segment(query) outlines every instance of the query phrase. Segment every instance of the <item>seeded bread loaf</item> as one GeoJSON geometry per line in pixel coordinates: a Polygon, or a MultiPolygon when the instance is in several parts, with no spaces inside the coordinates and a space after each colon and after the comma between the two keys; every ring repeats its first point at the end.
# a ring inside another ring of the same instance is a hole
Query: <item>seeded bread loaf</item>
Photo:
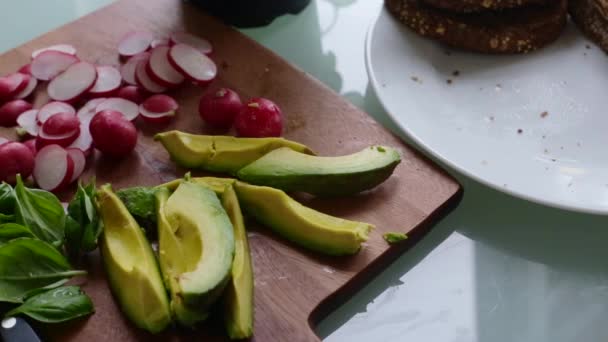
{"type": "Polygon", "coordinates": [[[601,47],[604,51],[608,53],[608,0],[569,0],[569,11],[572,19],[583,32],[592,40],[601,47]]]}
{"type": "Polygon", "coordinates": [[[425,3],[439,9],[460,13],[477,12],[487,10],[499,10],[522,7],[533,5],[541,5],[548,4],[552,0],[424,0],[425,3]]]}

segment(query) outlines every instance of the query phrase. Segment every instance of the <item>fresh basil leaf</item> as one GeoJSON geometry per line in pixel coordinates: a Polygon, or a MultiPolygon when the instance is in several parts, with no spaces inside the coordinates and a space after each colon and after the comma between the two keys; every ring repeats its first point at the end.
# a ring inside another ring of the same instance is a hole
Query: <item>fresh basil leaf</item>
{"type": "Polygon", "coordinates": [[[66,246],[71,255],[76,255],[81,251],[88,252],[93,250],[97,247],[97,243],[102,227],[94,204],[95,190],[94,180],[90,184],[85,187],[79,184],[77,192],[68,207],[68,218],[66,222],[66,246]]]}
{"type": "Polygon", "coordinates": [[[11,223],[15,221],[15,215],[8,215],[0,213],[0,224],[7,223],[11,223]]]}
{"type": "Polygon", "coordinates": [[[130,188],[124,189],[118,191],[117,194],[125,205],[127,209],[140,225],[145,228],[148,229],[156,227],[156,213],[155,194],[158,189],[151,187],[134,187],[130,188]]]}
{"type": "Polygon", "coordinates": [[[33,238],[35,237],[31,231],[27,228],[21,225],[13,223],[7,223],[3,224],[0,224],[0,244],[2,244],[17,238],[24,237],[33,238]]]}
{"type": "Polygon", "coordinates": [[[7,214],[13,214],[15,207],[15,196],[12,188],[9,184],[5,183],[0,183],[0,213],[7,214]]]}
{"type": "Polygon", "coordinates": [[[16,208],[15,212],[16,218],[16,223],[23,225],[30,229],[35,236],[42,240],[50,243],[57,247],[62,245],[64,238],[65,214],[64,209],[57,197],[49,192],[37,189],[29,189],[25,187],[19,175],[17,178],[17,184],[14,190],[16,201],[16,208]]]}
{"type": "Polygon", "coordinates": [[[87,274],[85,271],[73,270],[69,263],[61,253],[51,245],[41,240],[29,238],[19,238],[10,241],[4,244],[0,245],[0,301],[17,303],[22,302],[25,296],[33,290],[41,287],[48,286],[61,280],[75,276],[87,274]]]}
{"type": "Polygon", "coordinates": [[[91,299],[77,286],[65,286],[63,287],[55,288],[28,298],[22,305],[6,313],[5,317],[15,316],[21,314],[26,315],[38,321],[46,323],[58,323],[67,321],[94,313],[94,308],[91,299]]]}

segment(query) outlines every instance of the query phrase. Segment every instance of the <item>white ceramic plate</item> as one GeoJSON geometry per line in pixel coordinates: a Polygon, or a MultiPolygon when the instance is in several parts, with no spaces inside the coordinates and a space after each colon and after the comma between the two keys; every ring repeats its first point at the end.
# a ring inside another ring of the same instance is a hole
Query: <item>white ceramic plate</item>
{"type": "Polygon", "coordinates": [[[400,128],[426,151],[462,173],[492,187],[522,198],[560,208],[598,214],[608,214],[608,59],[603,52],[585,39],[571,23],[557,42],[539,52],[518,56],[491,56],[454,51],[435,42],[421,38],[402,25],[384,9],[368,34],[366,45],[366,62],[370,79],[381,103],[400,128]]]}

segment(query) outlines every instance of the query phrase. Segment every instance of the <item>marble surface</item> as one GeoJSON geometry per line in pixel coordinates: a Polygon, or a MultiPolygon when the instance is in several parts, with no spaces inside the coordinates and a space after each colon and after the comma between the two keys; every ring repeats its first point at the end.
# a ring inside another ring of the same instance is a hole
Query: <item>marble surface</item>
{"type": "MultiPolygon", "coordinates": [[[[530,203],[493,190],[453,172],[466,189],[462,204],[412,249],[406,253],[318,326],[317,331],[327,341],[400,341],[477,342],[591,342],[608,340],[608,250],[608,218],[567,212],[530,203]]],[[[300,15],[277,18],[269,27],[243,30],[247,34],[322,81],[406,139],[389,120],[369,86],[364,63],[364,40],[368,27],[383,5],[381,0],[316,0],[300,15]]],[[[110,0],[30,0],[8,1],[0,1],[0,51],[6,50],[110,2],[110,0]],[[46,14],[31,20],[34,12],[46,14]]]]}

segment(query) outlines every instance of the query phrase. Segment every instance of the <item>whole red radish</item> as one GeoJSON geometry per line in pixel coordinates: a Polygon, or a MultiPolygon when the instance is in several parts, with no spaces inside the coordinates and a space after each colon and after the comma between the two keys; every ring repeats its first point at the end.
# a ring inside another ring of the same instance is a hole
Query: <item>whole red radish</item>
{"type": "Polygon", "coordinates": [[[18,100],[9,101],[0,107],[0,126],[7,127],[11,127],[17,125],[17,118],[23,113],[28,110],[32,109],[32,105],[28,102],[20,99],[18,100]]]}
{"type": "Polygon", "coordinates": [[[50,117],[48,120],[46,120],[42,126],[42,129],[45,134],[58,136],[72,133],[78,129],[80,124],[78,117],[70,113],[64,112],[66,113],[59,113],[50,117]]]}
{"type": "Polygon", "coordinates": [[[283,123],[282,122],[282,113],[278,106],[273,102],[264,98],[254,98],[247,102],[235,118],[235,127],[238,135],[245,137],[276,137],[281,136],[283,123]]]}
{"type": "Polygon", "coordinates": [[[23,143],[33,154],[35,156],[37,152],[36,145],[36,140],[35,138],[27,140],[23,143]]]}
{"type": "Polygon", "coordinates": [[[34,155],[28,147],[21,143],[15,142],[10,142],[0,145],[0,166],[0,183],[2,181],[13,184],[15,181],[16,174],[20,174],[24,179],[30,176],[34,167],[34,155]]]}
{"type": "Polygon", "coordinates": [[[94,146],[104,154],[114,158],[120,158],[128,156],[135,148],[137,141],[137,131],[133,123],[127,120],[121,112],[110,110],[103,110],[95,115],[90,124],[89,128],[93,140],[94,146]]]}
{"type": "Polygon", "coordinates": [[[220,88],[219,90],[203,95],[199,103],[199,114],[203,121],[213,127],[227,129],[232,126],[237,115],[243,107],[243,105],[239,96],[235,91],[227,88],[220,88]]]}
{"type": "Polygon", "coordinates": [[[144,101],[145,97],[145,92],[138,87],[137,86],[129,85],[130,86],[125,86],[119,89],[116,95],[117,97],[125,99],[133,102],[137,104],[140,104],[144,101]]]}

